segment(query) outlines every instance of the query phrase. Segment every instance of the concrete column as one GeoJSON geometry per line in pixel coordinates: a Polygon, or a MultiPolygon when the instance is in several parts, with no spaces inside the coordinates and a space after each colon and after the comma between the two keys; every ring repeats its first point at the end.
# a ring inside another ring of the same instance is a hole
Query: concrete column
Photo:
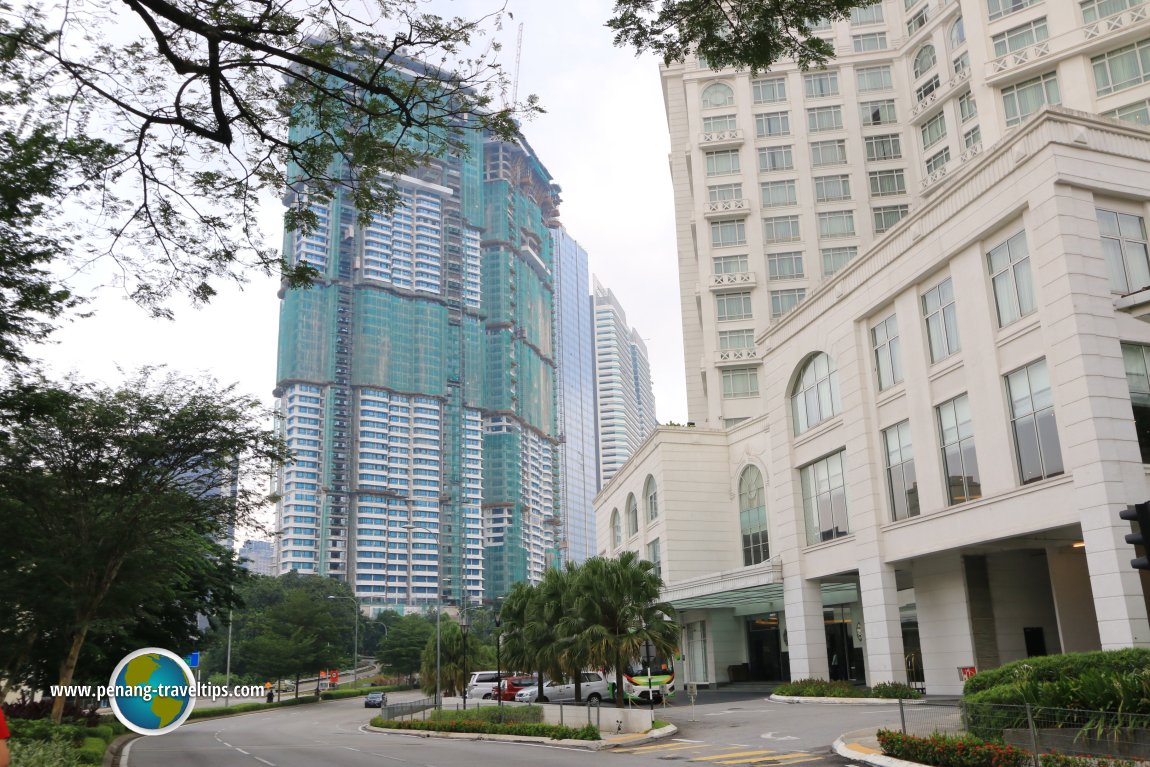
{"type": "Polygon", "coordinates": [[[1150,497],[1130,409],[1128,386],[1119,341],[1119,329],[1099,240],[1094,197],[1089,190],[1055,183],[1043,186],[1031,203],[1027,223],[1034,236],[1030,249],[1043,318],[1045,350],[1054,390],[1055,407],[1065,468],[1074,477],[1073,492],[1080,517],[1101,648],[1150,647],[1150,625],[1138,573],[1130,567],[1131,548],[1123,539],[1130,526],[1117,515],[1126,505],[1150,497]]]}
{"type": "Polygon", "coordinates": [[[795,576],[784,579],[784,600],[788,638],[791,679],[815,678],[830,679],[821,591],[818,582],[795,576]]]}
{"type": "Polygon", "coordinates": [[[1084,549],[1062,546],[1048,546],[1046,550],[1051,588],[1057,617],[1059,637],[1063,652],[1083,652],[1096,651],[1101,648],[1097,620],[1090,588],[1090,582],[1084,549]]]}
{"type": "Polygon", "coordinates": [[[907,679],[895,570],[875,557],[859,562],[860,597],[864,628],[864,644],[866,656],[866,681],[868,685],[890,681],[906,683],[907,679]]]}
{"type": "Polygon", "coordinates": [[[976,665],[968,604],[961,556],[955,553],[915,559],[913,573],[926,690],[930,694],[957,695],[962,693],[962,683],[958,675],[958,668],[976,665]]]}

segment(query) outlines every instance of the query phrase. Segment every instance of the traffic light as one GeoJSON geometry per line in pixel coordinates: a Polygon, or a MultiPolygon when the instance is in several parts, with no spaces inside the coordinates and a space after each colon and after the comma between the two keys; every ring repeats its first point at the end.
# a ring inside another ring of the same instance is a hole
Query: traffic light
{"type": "MultiPolygon", "coordinates": [[[[1138,546],[1147,547],[1147,537],[1150,533],[1150,501],[1129,506],[1120,512],[1120,517],[1124,520],[1137,522],[1139,531],[1125,535],[1125,542],[1138,546]]],[[[1131,566],[1136,569],[1150,570],[1150,551],[1144,551],[1143,556],[1132,559],[1131,566]]]]}

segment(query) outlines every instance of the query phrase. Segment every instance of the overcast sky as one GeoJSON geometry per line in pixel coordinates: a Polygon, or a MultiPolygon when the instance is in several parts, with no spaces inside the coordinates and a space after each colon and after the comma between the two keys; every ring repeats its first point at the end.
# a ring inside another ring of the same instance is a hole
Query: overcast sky
{"type": "MultiPolygon", "coordinates": [[[[514,70],[517,24],[524,23],[518,97],[536,93],[547,112],[523,126],[526,136],[563,191],[559,218],[589,254],[591,271],[620,299],[629,319],[648,343],[659,421],[686,422],[686,411],[671,187],[667,161],[668,141],[656,59],[613,47],[610,31],[603,26],[611,11],[611,0],[509,0],[508,9],[515,15],[495,37],[505,44],[501,56],[509,72],[514,70]]],[[[158,363],[186,373],[206,371],[270,402],[275,376],[278,315],[277,280],[256,278],[242,289],[225,287],[207,307],[194,308],[177,301],[175,321],[155,320],[114,290],[103,291],[90,306],[94,317],[73,322],[53,335],[54,344],[37,351],[55,372],[77,371],[83,378],[117,382],[120,372],[158,363]]],[[[443,15],[476,16],[499,5],[488,0],[433,0],[427,5],[443,15]]],[[[276,243],[282,230],[279,203],[269,203],[261,220],[276,243]]],[[[109,279],[98,271],[76,283],[81,290],[109,279]]]]}

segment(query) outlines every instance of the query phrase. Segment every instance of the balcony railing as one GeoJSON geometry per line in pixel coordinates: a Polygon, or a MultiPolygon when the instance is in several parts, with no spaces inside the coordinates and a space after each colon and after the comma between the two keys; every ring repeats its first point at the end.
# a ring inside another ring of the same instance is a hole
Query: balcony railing
{"type": "Polygon", "coordinates": [[[983,147],[981,142],[973,145],[964,151],[959,157],[960,162],[964,163],[972,159],[981,153],[983,147]]]}
{"type": "Polygon", "coordinates": [[[738,287],[753,287],[757,282],[755,272],[737,272],[711,275],[710,288],[715,289],[738,287]]]}
{"type": "Polygon", "coordinates": [[[739,348],[735,349],[719,350],[716,354],[716,362],[718,365],[759,363],[761,359],[756,348],[739,348]]]}
{"type": "Polygon", "coordinates": [[[700,143],[711,146],[742,143],[744,139],[742,129],[727,129],[729,130],[709,131],[701,133],[699,139],[700,143]]]}
{"type": "Polygon", "coordinates": [[[748,199],[742,198],[737,199],[730,199],[706,202],[704,208],[704,213],[707,218],[718,218],[722,217],[748,213],[750,209],[750,204],[748,199]]]}
{"type": "Polygon", "coordinates": [[[1086,24],[1082,29],[1086,40],[1090,40],[1108,33],[1120,30],[1137,22],[1146,20],[1148,15],[1148,9],[1146,5],[1139,5],[1118,14],[1086,24]]]}
{"type": "Polygon", "coordinates": [[[1050,53],[1050,40],[1046,40],[998,58],[991,62],[992,73],[999,73],[1044,57],[1050,53]]]}

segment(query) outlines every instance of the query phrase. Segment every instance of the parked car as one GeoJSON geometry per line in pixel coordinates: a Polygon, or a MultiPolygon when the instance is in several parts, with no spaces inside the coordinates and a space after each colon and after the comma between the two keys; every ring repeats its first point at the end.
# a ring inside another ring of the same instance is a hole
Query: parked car
{"type": "Polygon", "coordinates": [[[520,676],[518,677],[512,677],[502,680],[497,686],[493,687],[494,699],[501,699],[505,701],[514,701],[518,692],[527,687],[532,686],[537,686],[537,677],[533,676],[520,676]]]}
{"type": "MultiPolygon", "coordinates": [[[[516,702],[532,703],[537,701],[541,703],[575,701],[575,684],[573,679],[549,680],[544,683],[542,698],[539,696],[538,684],[521,690],[514,697],[516,702]]],[[[596,704],[609,695],[609,683],[600,672],[586,671],[581,673],[580,691],[583,701],[596,704]]]]}
{"type": "Polygon", "coordinates": [[[382,708],[387,702],[385,693],[379,692],[371,692],[373,693],[368,693],[364,700],[364,707],[369,708],[373,707],[378,708],[382,708]]]}
{"type": "Polygon", "coordinates": [[[505,671],[477,671],[472,673],[466,687],[468,698],[493,699],[493,685],[501,678],[513,676],[513,672],[505,671]]]}

